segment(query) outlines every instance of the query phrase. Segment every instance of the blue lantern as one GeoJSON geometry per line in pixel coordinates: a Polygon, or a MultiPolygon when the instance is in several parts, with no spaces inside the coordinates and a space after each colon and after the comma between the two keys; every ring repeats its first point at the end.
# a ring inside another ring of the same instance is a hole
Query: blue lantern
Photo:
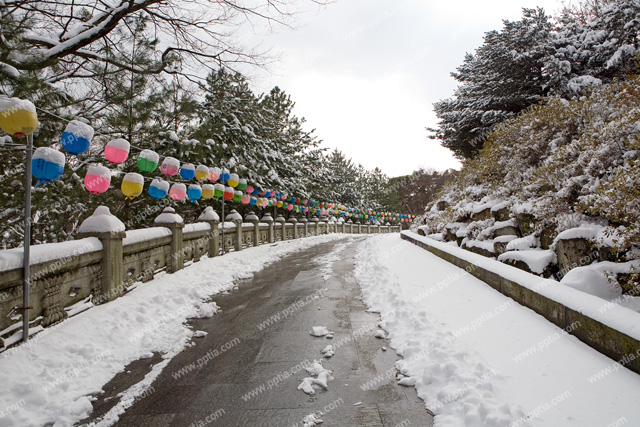
{"type": "Polygon", "coordinates": [[[200,185],[193,184],[191,185],[190,185],[187,191],[187,197],[193,202],[194,202],[202,197],[202,189],[200,185]]]}
{"type": "Polygon", "coordinates": [[[250,198],[249,205],[251,206],[255,206],[257,203],[257,198],[252,196],[250,198]]]}
{"type": "Polygon", "coordinates": [[[61,142],[64,149],[71,154],[77,155],[83,153],[89,149],[90,143],[94,135],[94,129],[89,125],[77,120],[73,120],[69,122],[61,136],[61,142]]]}
{"type": "Polygon", "coordinates": [[[195,176],[195,171],[196,173],[195,166],[192,164],[188,163],[183,165],[180,169],[180,173],[181,177],[185,180],[190,180],[194,178],[195,176]]]}
{"type": "Polygon", "coordinates": [[[253,192],[252,193],[252,194],[257,195],[261,192],[260,191],[258,188],[254,188],[253,192]]]}
{"type": "Polygon", "coordinates": [[[154,179],[151,184],[148,191],[151,197],[155,199],[161,199],[167,196],[169,189],[169,183],[163,180],[154,179]]]}
{"type": "Polygon", "coordinates": [[[32,175],[38,180],[36,186],[42,183],[45,183],[59,179],[63,174],[65,162],[65,158],[64,154],[54,149],[47,147],[39,147],[34,152],[32,160],[32,175]]]}

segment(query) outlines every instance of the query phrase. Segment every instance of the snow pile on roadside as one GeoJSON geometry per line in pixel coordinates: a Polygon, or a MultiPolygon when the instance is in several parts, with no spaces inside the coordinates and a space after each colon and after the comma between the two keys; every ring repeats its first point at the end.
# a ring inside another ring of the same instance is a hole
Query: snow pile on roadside
{"type": "Polygon", "coordinates": [[[455,266],[416,246],[408,245],[396,236],[378,236],[361,243],[356,254],[356,279],[362,288],[364,301],[372,311],[379,312],[382,320],[379,326],[388,332],[392,347],[404,358],[396,364],[404,385],[415,384],[418,394],[435,414],[435,427],[568,426],[585,427],[609,425],[624,416],[630,425],[640,425],[640,410],[634,397],[640,390],[640,377],[592,349],[530,310],[521,306],[455,266]]]}
{"type": "Polygon", "coordinates": [[[318,244],[344,238],[343,234],[331,234],[262,246],[201,261],[174,274],[168,274],[139,286],[125,296],[107,304],[99,305],[42,332],[25,345],[10,349],[0,355],[0,402],[16,409],[0,418],[0,426],[41,426],[49,423],[53,426],[70,426],[89,415],[92,409],[90,395],[100,392],[101,388],[129,363],[157,352],[163,354],[164,360],[155,366],[142,382],[128,390],[120,403],[108,415],[103,424],[113,423],[124,410],[133,403],[135,397],[144,391],[160,373],[169,360],[191,342],[194,332],[185,325],[188,318],[213,316],[218,307],[213,303],[204,303],[209,297],[223,291],[230,290],[238,279],[246,278],[284,256],[318,244]]]}

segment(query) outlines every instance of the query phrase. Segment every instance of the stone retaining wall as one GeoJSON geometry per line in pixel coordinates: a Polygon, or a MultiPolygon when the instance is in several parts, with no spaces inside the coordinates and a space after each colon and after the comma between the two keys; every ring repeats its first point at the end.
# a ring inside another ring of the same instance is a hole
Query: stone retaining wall
{"type": "MultiPolygon", "coordinates": [[[[634,325],[640,321],[640,315],[618,306],[612,308],[603,315],[593,316],[598,310],[593,310],[592,304],[581,302],[570,303],[572,293],[581,292],[556,283],[570,296],[562,303],[515,280],[503,276],[482,266],[498,262],[487,258],[481,263],[471,263],[474,253],[464,259],[449,252],[436,242],[429,244],[428,239],[409,232],[403,232],[400,237],[461,268],[503,294],[535,312],[601,353],[616,361],[624,361],[620,364],[640,375],[640,335],[633,337],[616,329],[615,323],[634,325]],[[616,318],[616,312],[620,312],[623,316],[616,318]],[[573,325],[579,325],[577,328],[569,327],[573,325]]],[[[539,281],[539,277],[518,271],[516,276],[525,274],[539,281]]],[[[502,269],[514,269],[516,268],[501,264],[502,269]]],[[[538,282],[543,285],[548,285],[548,282],[538,282]]],[[[603,299],[601,306],[608,304],[603,299]]],[[[590,300],[597,298],[589,295],[590,300]]]]}

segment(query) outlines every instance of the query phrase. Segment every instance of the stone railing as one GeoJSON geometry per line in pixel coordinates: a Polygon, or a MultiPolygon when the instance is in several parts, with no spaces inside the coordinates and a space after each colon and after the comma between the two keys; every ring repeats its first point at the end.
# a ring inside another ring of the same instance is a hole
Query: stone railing
{"type": "MultiPolygon", "coordinates": [[[[165,220],[156,219],[155,227],[136,230],[80,233],[75,241],[32,246],[29,320],[34,331],[64,320],[69,314],[82,309],[82,302],[91,297],[93,305],[108,302],[124,294],[134,283],[151,281],[159,271],[173,273],[183,268],[185,264],[199,261],[204,256],[215,257],[228,252],[280,241],[334,233],[364,234],[400,232],[401,227],[330,222],[316,218],[310,220],[290,218],[287,222],[280,214],[275,220],[267,213],[262,219],[251,213],[243,219],[235,210],[228,216],[224,226],[212,210],[205,211],[197,223],[185,224],[172,208],[167,208],[163,214],[165,220]],[[165,214],[178,218],[174,221],[167,221],[165,214]]],[[[10,337],[20,330],[20,315],[16,315],[12,308],[22,305],[23,274],[20,248],[7,251],[0,251],[0,348],[15,342],[10,337]]]]}

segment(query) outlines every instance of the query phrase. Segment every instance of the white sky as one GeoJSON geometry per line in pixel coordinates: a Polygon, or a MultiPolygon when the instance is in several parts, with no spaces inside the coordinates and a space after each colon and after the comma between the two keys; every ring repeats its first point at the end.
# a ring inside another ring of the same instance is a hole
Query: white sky
{"type": "Polygon", "coordinates": [[[333,4],[301,15],[297,30],[279,30],[275,33],[258,35],[264,49],[271,47],[281,60],[271,65],[269,72],[250,71],[253,88],[262,93],[277,85],[288,93],[296,103],[295,114],[306,118],[308,129],[316,128],[316,135],[324,141],[323,146],[331,148],[337,147],[354,160],[369,169],[376,167],[391,176],[405,175],[421,167],[441,170],[460,167],[451,152],[427,137],[426,127],[435,127],[437,120],[431,104],[453,94],[457,82],[448,74],[462,63],[466,52],[471,53],[482,44],[484,32],[502,28],[502,19],[520,20],[522,7],[540,6],[553,15],[561,9],[561,2],[556,0],[338,0],[333,4]]]}

